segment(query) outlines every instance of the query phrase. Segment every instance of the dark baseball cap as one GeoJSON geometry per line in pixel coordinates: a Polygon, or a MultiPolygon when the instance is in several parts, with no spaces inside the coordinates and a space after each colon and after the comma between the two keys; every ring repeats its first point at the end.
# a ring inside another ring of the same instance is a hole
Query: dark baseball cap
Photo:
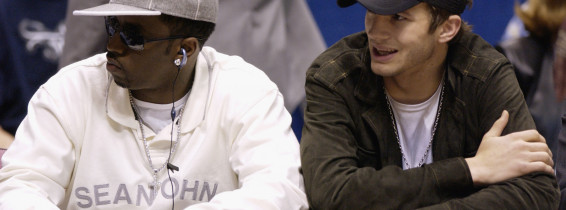
{"type": "Polygon", "coordinates": [[[436,7],[447,10],[450,14],[461,14],[465,9],[468,3],[468,0],[337,0],[338,5],[341,7],[347,7],[352,5],[358,2],[362,5],[367,9],[374,13],[382,15],[390,15],[402,12],[422,2],[428,3],[436,7]]]}

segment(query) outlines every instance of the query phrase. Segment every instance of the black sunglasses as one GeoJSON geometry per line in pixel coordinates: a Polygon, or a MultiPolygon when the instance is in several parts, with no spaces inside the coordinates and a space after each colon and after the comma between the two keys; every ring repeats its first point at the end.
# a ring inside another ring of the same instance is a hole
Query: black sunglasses
{"type": "Polygon", "coordinates": [[[141,35],[137,32],[129,30],[125,30],[121,27],[117,17],[112,16],[105,17],[105,24],[107,33],[110,38],[118,31],[119,31],[121,41],[128,46],[132,50],[140,51],[144,49],[144,44],[150,42],[185,38],[188,36],[173,36],[164,38],[150,39],[146,39],[141,35]]]}

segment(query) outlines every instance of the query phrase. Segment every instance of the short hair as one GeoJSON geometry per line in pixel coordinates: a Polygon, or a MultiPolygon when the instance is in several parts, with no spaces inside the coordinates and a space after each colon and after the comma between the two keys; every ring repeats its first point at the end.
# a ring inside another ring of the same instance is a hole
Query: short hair
{"type": "Polygon", "coordinates": [[[170,25],[171,33],[173,35],[185,35],[188,37],[194,37],[198,40],[200,49],[208,39],[214,30],[216,24],[211,22],[195,20],[173,16],[165,14],[161,14],[160,18],[163,22],[170,25]]]}
{"type": "Polygon", "coordinates": [[[550,41],[555,39],[557,35],[559,27],[566,16],[566,1],[562,0],[529,0],[526,7],[522,8],[517,2],[515,8],[515,12],[524,24],[526,30],[535,37],[550,41]]]}
{"type": "MultiPolygon", "coordinates": [[[[429,27],[429,33],[431,33],[435,31],[438,27],[448,19],[450,15],[454,15],[446,10],[432,5],[427,3],[426,3],[429,10],[431,14],[431,23],[429,27]]],[[[469,32],[472,30],[472,26],[470,25],[466,22],[462,20],[462,24],[457,34],[449,43],[450,44],[455,42],[458,41],[464,32],[469,32]]],[[[467,7],[471,9],[473,2],[473,0],[467,0],[467,7]]]]}

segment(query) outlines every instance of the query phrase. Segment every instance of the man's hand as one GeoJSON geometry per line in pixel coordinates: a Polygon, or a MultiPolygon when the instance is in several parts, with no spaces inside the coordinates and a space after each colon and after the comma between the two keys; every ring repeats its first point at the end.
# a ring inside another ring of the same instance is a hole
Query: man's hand
{"type": "Polygon", "coordinates": [[[2,129],[2,127],[0,127],[0,148],[2,148],[7,149],[10,145],[14,139],[14,136],[13,136],[9,133],[2,129]]]}
{"type": "Polygon", "coordinates": [[[499,119],[494,123],[492,127],[484,136],[475,157],[470,158],[466,158],[475,186],[479,186],[492,184],[538,171],[554,174],[553,168],[552,154],[546,143],[545,139],[535,130],[520,131],[503,136],[500,135],[507,124],[509,116],[508,112],[504,111],[499,119]]]}

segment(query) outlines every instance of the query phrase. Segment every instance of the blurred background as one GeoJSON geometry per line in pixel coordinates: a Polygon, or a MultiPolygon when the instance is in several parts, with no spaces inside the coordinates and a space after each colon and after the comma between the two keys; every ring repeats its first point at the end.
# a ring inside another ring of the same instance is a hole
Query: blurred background
{"type": "MultiPolygon", "coordinates": [[[[364,30],[365,9],[359,3],[347,8],[339,8],[334,0],[220,0],[220,9],[216,30],[207,44],[226,54],[238,55],[266,72],[269,77],[278,85],[285,98],[286,106],[293,117],[292,127],[300,141],[301,136],[304,101],[304,85],[305,73],[311,61],[326,48],[347,35],[364,30]]],[[[19,124],[27,112],[27,103],[38,87],[46,81],[61,68],[71,63],[104,51],[107,37],[105,32],[103,18],[78,17],[70,15],[73,10],[86,8],[107,2],[109,0],[0,0],[0,111],[0,143],[7,142],[4,138],[12,139],[19,124]]],[[[508,30],[508,25],[514,14],[514,5],[521,4],[526,0],[474,0],[472,8],[463,13],[463,19],[473,26],[473,31],[493,45],[500,43],[505,31],[511,31],[513,36],[520,36],[522,25],[520,21],[508,30]]],[[[0,148],[8,146],[0,144],[0,148]]]]}
{"type": "MultiPolygon", "coordinates": [[[[337,41],[342,37],[355,32],[364,30],[364,23],[365,9],[359,4],[346,8],[339,8],[336,4],[336,0],[306,0],[323,36],[327,45],[329,46],[337,41]]],[[[525,0],[473,0],[473,4],[472,8],[465,11],[462,16],[463,19],[473,26],[473,31],[482,36],[485,40],[494,45],[498,43],[503,35],[506,27],[514,14],[514,5],[518,2],[520,5],[525,0]]]]}

